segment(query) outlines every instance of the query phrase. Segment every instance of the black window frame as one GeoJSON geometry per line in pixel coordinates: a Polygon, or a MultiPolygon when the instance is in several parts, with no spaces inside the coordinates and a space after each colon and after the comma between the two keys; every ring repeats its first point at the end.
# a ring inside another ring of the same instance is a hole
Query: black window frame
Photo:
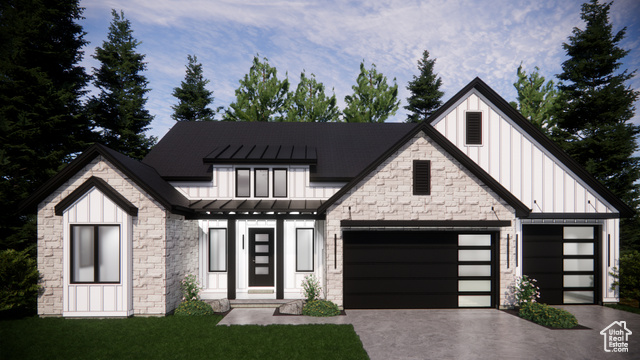
{"type": "Polygon", "coordinates": [[[296,228],[296,272],[300,272],[311,273],[315,271],[315,228],[296,228]],[[311,230],[311,270],[300,270],[299,267],[298,255],[299,231],[302,230],[311,230]]]}
{"type": "Polygon", "coordinates": [[[209,228],[208,234],[207,245],[208,268],[208,272],[215,273],[223,273],[228,271],[228,257],[229,251],[228,232],[227,228],[209,228]],[[211,230],[224,230],[224,242],[225,246],[224,265],[224,270],[212,270],[211,255],[211,230]]]}
{"type": "Polygon", "coordinates": [[[270,194],[269,193],[270,189],[269,184],[269,177],[270,173],[269,168],[254,168],[254,178],[253,176],[254,182],[254,197],[259,198],[268,198],[270,194]],[[266,188],[266,195],[259,195],[258,192],[258,179],[257,172],[260,171],[265,171],[267,172],[266,181],[267,181],[266,188]]]}
{"type": "Polygon", "coordinates": [[[70,248],[70,284],[120,284],[122,281],[122,233],[120,224],[71,224],[69,237],[70,241],[69,250],[70,248]],[[74,233],[73,229],[76,227],[93,227],[94,234],[93,239],[93,257],[94,277],[94,281],[79,281],[75,279],[74,263],[75,259],[74,254],[74,233]],[[99,250],[100,249],[99,242],[99,227],[118,227],[118,281],[100,281],[99,250]]]}
{"type": "Polygon", "coordinates": [[[466,111],[465,114],[465,145],[478,146],[483,145],[483,130],[482,132],[483,124],[483,120],[482,122],[483,115],[481,111],[466,111]]]}
{"type": "Polygon", "coordinates": [[[288,195],[288,169],[284,168],[274,168],[273,171],[273,183],[272,187],[273,195],[274,198],[286,198],[288,195]],[[281,172],[279,171],[284,171],[285,175],[284,180],[284,195],[278,195],[276,191],[276,172],[281,172]]]}
{"type": "Polygon", "coordinates": [[[413,160],[413,195],[431,195],[430,191],[431,185],[431,160],[413,160]]]}
{"type": "Polygon", "coordinates": [[[241,198],[246,198],[251,197],[251,169],[249,168],[236,168],[235,187],[236,185],[236,197],[241,198]],[[248,193],[247,195],[240,195],[239,192],[239,185],[238,187],[239,181],[239,175],[240,171],[248,171],[249,176],[248,193]]]}

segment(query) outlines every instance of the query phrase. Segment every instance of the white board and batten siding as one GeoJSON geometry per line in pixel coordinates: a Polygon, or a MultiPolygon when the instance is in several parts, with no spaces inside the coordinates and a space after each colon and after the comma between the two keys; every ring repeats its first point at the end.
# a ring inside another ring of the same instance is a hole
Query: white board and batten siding
{"type": "Polygon", "coordinates": [[[547,150],[526,133],[494,106],[479,92],[473,90],[455,105],[452,111],[444,114],[432,124],[442,134],[535,213],[609,213],[617,211],[547,150]],[[467,111],[482,111],[482,145],[465,145],[465,115],[467,111]]]}
{"type": "MultiPolygon", "coordinates": [[[[213,171],[212,181],[207,181],[191,182],[181,181],[171,182],[172,185],[190,200],[198,200],[233,199],[235,196],[235,168],[245,168],[253,168],[287,169],[287,199],[328,199],[338,191],[346,183],[314,183],[310,182],[310,174],[308,166],[272,166],[214,166],[213,171]]],[[[251,170],[251,184],[254,184],[254,172],[251,170]]],[[[272,187],[272,178],[270,177],[269,187],[272,187]]],[[[272,198],[258,198],[261,199],[274,199],[272,198]]]]}
{"type": "Polygon", "coordinates": [[[133,314],[132,291],[130,275],[132,267],[132,218],[96,188],[93,188],[71,206],[63,212],[63,265],[63,316],[73,317],[94,316],[129,316],[133,314]],[[71,225],[119,225],[120,233],[120,282],[115,284],[71,284],[71,263],[70,258],[71,238],[70,233],[71,225]]]}

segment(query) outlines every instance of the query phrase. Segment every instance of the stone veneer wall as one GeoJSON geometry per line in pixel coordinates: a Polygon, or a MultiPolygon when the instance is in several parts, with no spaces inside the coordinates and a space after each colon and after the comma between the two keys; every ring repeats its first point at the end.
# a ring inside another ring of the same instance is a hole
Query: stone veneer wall
{"type": "Polygon", "coordinates": [[[337,268],[334,259],[334,241],[327,241],[326,248],[327,298],[341,306],[343,302],[343,246],[340,220],[511,220],[512,226],[500,228],[499,270],[500,274],[499,295],[499,304],[503,305],[509,302],[508,293],[515,276],[515,246],[511,246],[510,261],[510,268],[507,268],[506,254],[507,250],[507,235],[513,242],[515,231],[515,210],[438,145],[421,132],[381,164],[364,179],[328,209],[326,219],[326,236],[329,240],[337,233],[337,268]],[[431,160],[431,195],[413,195],[413,160],[431,160]]]}
{"type": "Polygon", "coordinates": [[[166,277],[167,288],[166,313],[172,312],[179,305],[182,300],[180,285],[181,280],[187,275],[192,274],[198,276],[198,253],[199,229],[197,220],[185,220],[184,216],[170,214],[167,219],[167,270],[166,277]]]}
{"type": "Polygon", "coordinates": [[[62,315],[63,307],[63,217],[54,215],[54,206],[92,176],[100,177],[138,208],[138,216],[133,218],[133,309],[135,315],[162,315],[166,313],[167,277],[165,273],[166,250],[166,210],[116,168],[99,156],[87,165],[38,205],[38,256],[38,269],[42,277],[43,292],[38,301],[38,315],[62,315]]]}

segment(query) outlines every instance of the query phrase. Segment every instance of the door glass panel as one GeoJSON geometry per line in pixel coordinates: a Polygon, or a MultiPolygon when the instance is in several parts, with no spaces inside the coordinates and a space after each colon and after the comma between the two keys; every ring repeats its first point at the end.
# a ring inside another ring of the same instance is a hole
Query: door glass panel
{"type": "Polygon", "coordinates": [[[458,297],[458,307],[491,307],[491,295],[462,295],[458,297]]]}
{"type": "Polygon", "coordinates": [[[98,228],[99,236],[99,278],[100,282],[120,282],[120,245],[119,226],[101,226],[98,228]]]}
{"type": "Polygon", "coordinates": [[[593,271],[594,269],[593,259],[564,259],[564,271],[593,271]]]}
{"type": "Polygon", "coordinates": [[[563,251],[564,255],[594,255],[594,243],[563,243],[563,251]]]}
{"type": "Polygon", "coordinates": [[[563,291],[563,302],[566,304],[594,303],[594,291],[563,291]]]}
{"type": "Polygon", "coordinates": [[[491,265],[458,265],[458,276],[491,276],[491,265]]]}
{"type": "Polygon", "coordinates": [[[90,282],[94,281],[94,226],[72,226],[73,235],[73,262],[72,266],[73,276],[73,281],[78,282],[90,282]]]}
{"type": "Polygon", "coordinates": [[[269,197],[269,169],[255,169],[255,197],[269,197]]]}
{"type": "Polygon", "coordinates": [[[268,264],[269,262],[269,256],[255,256],[255,263],[258,264],[268,264]]]}
{"type": "Polygon", "coordinates": [[[255,241],[258,242],[265,242],[269,241],[269,235],[267,234],[256,234],[255,237],[255,241]]]}
{"type": "Polygon", "coordinates": [[[593,275],[564,275],[564,287],[594,287],[594,282],[593,275]]]}
{"type": "Polygon", "coordinates": [[[491,250],[458,250],[458,261],[491,261],[491,250]]]}
{"type": "Polygon", "coordinates": [[[458,244],[460,246],[491,246],[491,234],[473,234],[463,235],[459,235],[458,244]]]}
{"type": "Polygon", "coordinates": [[[267,267],[260,267],[256,266],[255,269],[255,274],[258,275],[268,275],[269,273],[269,268],[267,267]]]}
{"type": "Polygon", "coordinates": [[[594,239],[594,227],[563,227],[563,239],[594,239]]]}
{"type": "Polygon", "coordinates": [[[458,290],[461,292],[482,292],[486,291],[487,292],[491,291],[491,280],[458,280],[458,290]]]}
{"type": "Polygon", "coordinates": [[[269,245],[255,245],[255,252],[258,253],[268,253],[269,251],[269,245]]]}

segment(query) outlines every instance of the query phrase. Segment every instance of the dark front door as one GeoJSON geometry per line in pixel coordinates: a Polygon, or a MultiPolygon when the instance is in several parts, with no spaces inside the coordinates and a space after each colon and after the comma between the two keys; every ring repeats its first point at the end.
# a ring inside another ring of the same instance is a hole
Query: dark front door
{"type": "Polygon", "coordinates": [[[249,286],[274,286],[274,229],[264,228],[249,228],[249,286]]]}

